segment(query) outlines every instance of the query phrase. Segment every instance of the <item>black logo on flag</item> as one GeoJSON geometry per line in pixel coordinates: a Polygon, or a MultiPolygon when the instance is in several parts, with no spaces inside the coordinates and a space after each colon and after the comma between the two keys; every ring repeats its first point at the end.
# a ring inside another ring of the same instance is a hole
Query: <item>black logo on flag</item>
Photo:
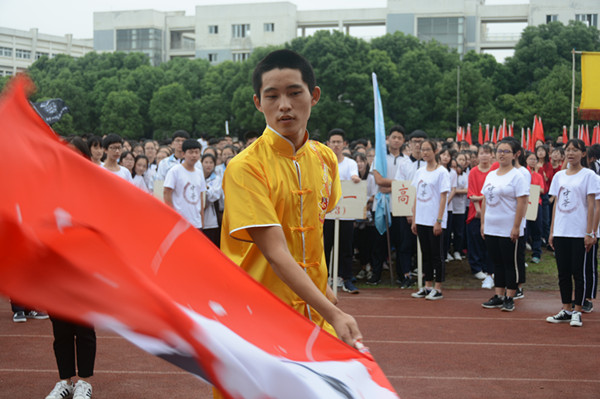
{"type": "Polygon", "coordinates": [[[33,107],[46,123],[50,125],[59,121],[65,113],[69,111],[69,109],[63,100],[59,98],[55,99],[52,99],[41,102],[36,103],[32,103],[33,107]]]}

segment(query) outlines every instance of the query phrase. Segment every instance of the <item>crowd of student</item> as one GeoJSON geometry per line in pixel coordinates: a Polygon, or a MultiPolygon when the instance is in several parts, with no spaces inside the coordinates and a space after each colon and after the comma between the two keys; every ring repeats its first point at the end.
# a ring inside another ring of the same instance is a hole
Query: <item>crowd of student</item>
{"type": "MultiPolygon", "coordinates": [[[[345,291],[354,294],[360,292],[353,283],[362,279],[369,285],[380,284],[383,268],[393,268],[389,253],[395,252],[396,283],[402,288],[415,287],[417,236],[421,247],[424,284],[412,297],[433,300],[442,299],[446,262],[467,259],[473,276],[482,281],[482,288],[495,289],[494,295],[481,306],[511,311],[515,309],[514,300],[524,297],[522,285],[526,282],[525,248],[531,250],[530,262],[540,263],[543,246],[555,252],[562,305],[560,312],[546,319],[552,323],[568,322],[573,326],[582,326],[581,312],[592,312],[597,289],[597,241],[600,216],[600,145],[586,147],[581,140],[571,140],[567,143],[538,142],[534,153],[524,151],[517,140],[508,138],[498,142],[479,145],[430,138],[419,129],[406,136],[403,126],[393,126],[386,139],[386,160],[375,161],[375,151],[369,140],[359,139],[348,144],[344,130],[334,129],[329,132],[326,142],[337,157],[340,180],[367,181],[367,217],[363,220],[341,220],[340,225],[340,267],[336,283],[345,291]],[[379,234],[375,220],[383,215],[376,210],[388,199],[393,180],[409,181],[417,190],[412,217],[384,215],[387,233],[379,234]],[[535,220],[524,220],[531,184],[540,186],[539,208],[535,220]],[[387,166],[385,175],[379,172],[384,162],[387,166]],[[354,264],[360,265],[356,274],[354,264]]],[[[208,140],[191,138],[187,132],[179,130],[163,143],[152,140],[137,142],[126,140],[115,134],[67,138],[69,144],[93,162],[130,182],[148,193],[160,197],[218,246],[224,201],[221,178],[230,160],[260,136],[255,132],[248,132],[243,143],[228,136],[208,140]]],[[[54,331],[57,341],[71,348],[68,352],[54,345],[61,379],[48,398],[67,393],[73,394],[76,385],[66,377],[74,375],[73,341],[76,337],[84,360],[79,384],[91,392],[91,386],[84,379],[92,375],[95,352],[95,336],[93,331],[53,319],[54,331]]],[[[13,303],[14,321],[21,322],[28,318],[46,318],[43,313],[22,309],[13,303]]],[[[325,255],[328,263],[333,242],[333,221],[326,220],[324,228],[325,255]]]]}

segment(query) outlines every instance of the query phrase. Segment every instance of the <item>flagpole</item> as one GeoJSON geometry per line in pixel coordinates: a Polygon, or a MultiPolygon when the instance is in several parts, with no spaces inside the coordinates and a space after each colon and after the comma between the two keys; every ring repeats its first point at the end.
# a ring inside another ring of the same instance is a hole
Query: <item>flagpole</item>
{"type": "Polygon", "coordinates": [[[583,53],[579,51],[575,51],[573,47],[572,52],[572,93],[571,118],[571,122],[569,135],[569,139],[573,139],[574,127],[574,114],[575,104],[574,106],[575,98],[575,54],[581,54],[583,53]]]}
{"type": "Polygon", "coordinates": [[[460,125],[459,116],[459,111],[460,91],[460,65],[458,65],[457,68],[457,97],[456,116],[456,127],[458,131],[460,125]]]}

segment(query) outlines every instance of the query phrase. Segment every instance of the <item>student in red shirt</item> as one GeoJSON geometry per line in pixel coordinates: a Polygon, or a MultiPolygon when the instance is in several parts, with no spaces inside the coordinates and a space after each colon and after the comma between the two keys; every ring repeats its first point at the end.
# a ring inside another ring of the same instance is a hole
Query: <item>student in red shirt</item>
{"type": "Polygon", "coordinates": [[[483,198],[481,191],[483,184],[488,173],[492,170],[493,150],[489,145],[483,144],[478,151],[478,166],[474,167],[469,173],[468,186],[468,197],[470,201],[467,217],[468,260],[474,277],[484,281],[485,288],[493,289],[493,281],[492,276],[494,272],[492,263],[488,255],[484,241],[480,234],[481,220],[481,202],[483,198]]]}

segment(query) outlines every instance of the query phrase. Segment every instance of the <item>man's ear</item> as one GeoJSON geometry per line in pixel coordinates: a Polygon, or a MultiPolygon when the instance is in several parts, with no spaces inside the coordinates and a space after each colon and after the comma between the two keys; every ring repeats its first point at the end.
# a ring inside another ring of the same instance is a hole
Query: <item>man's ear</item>
{"type": "Polygon", "coordinates": [[[311,106],[313,106],[317,104],[320,98],[321,94],[321,90],[319,86],[315,86],[315,87],[313,90],[312,95],[311,106]]]}
{"type": "Polygon", "coordinates": [[[262,107],[260,101],[260,100],[256,94],[254,94],[253,97],[254,104],[257,109],[261,112],[263,112],[262,107]]]}

